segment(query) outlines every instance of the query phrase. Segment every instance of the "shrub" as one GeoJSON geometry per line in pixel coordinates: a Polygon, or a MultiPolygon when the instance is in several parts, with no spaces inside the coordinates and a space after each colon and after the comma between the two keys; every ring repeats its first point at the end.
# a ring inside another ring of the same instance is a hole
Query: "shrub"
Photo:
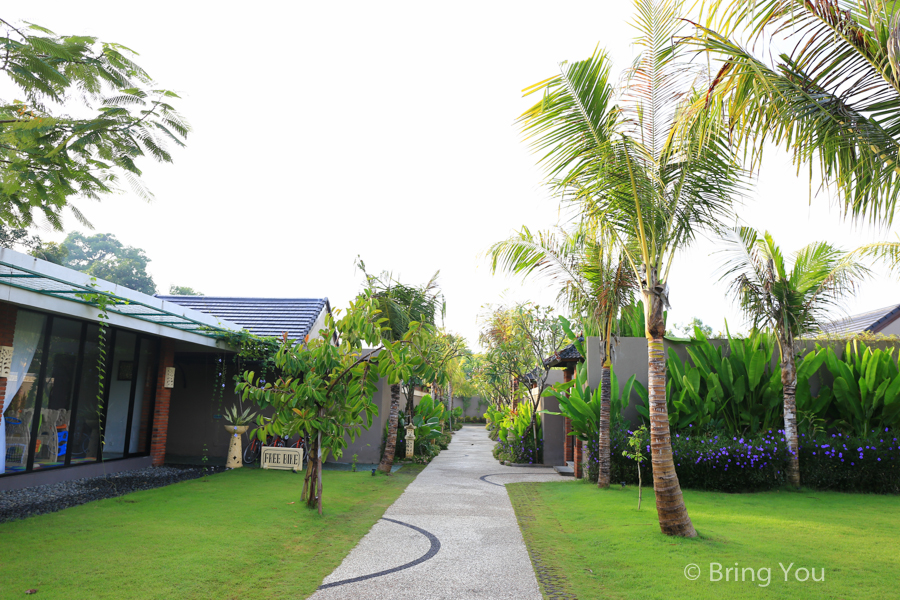
{"type": "Polygon", "coordinates": [[[540,464],[542,461],[543,439],[538,437],[537,444],[535,448],[535,441],[531,435],[527,433],[522,439],[514,434],[510,434],[508,441],[501,438],[495,446],[494,455],[496,459],[511,463],[524,464],[540,464]]]}
{"type": "MultiPolygon", "coordinates": [[[[743,437],[724,434],[706,434],[694,435],[676,432],[671,438],[674,458],[680,485],[685,488],[727,492],[746,492],[770,490],[783,486],[786,482],[787,447],[781,431],[768,431],[753,437],[743,437]]],[[[838,434],[821,434],[815,437],[802,435],[800,443],[801,482],[807,487],[826,490],[875,493],[900,493],[900,445],[893,434],[886,430],[882,436],[863,438],[838,434]]],[[[613,482],[638,483],[633,461],[622,458],[621,453],[627,447],[628,429],[620,425],[611,434],[611,473],[613,482]]],[[[650,467],[646,466],[643,476],[650,477],[650,467]]],[[[591,456],[590,461],[596,461],[596,456],[591,456]]]]}

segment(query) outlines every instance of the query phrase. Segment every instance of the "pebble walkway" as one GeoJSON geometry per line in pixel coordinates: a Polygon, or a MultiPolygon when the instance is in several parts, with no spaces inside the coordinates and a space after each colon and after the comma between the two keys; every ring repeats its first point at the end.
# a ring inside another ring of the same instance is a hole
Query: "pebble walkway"
{"type": "Polygon", "coordinates": [[[372,600],[443,599],[542,600],[537,581],[505,487],[506,483],[525,481],[554,481],[563,479],[548,467],[508,467],[500,465],[492,456],[493,443],[482,425],[467,425],[455,434],[449,447],[425,468],[333,573],[329,575],[311,598],[315,600],[360,599],[372,600]]]}

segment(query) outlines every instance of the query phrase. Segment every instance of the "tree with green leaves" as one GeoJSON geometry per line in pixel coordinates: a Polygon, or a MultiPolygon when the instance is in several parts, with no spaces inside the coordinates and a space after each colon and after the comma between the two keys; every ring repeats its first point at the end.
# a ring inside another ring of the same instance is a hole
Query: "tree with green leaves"
{"type": "MultiPolygon", "coordinates": [[[[598,486],[605,489],[610,483],[610,418],[612,339],[618,333],[619,315],[622,308],[633,302],[635,285],[632,273],[624,257],[617,247],[615,241],[595,219],[583,219],[571,230],[560,229],[556,232],[539,232],[535,236],[526,227],[508,239],[493,245],[489,251],[493,273],[500,269],[526,278],[533,275],[547,280],[558,289],[558,300],[566,305],[582,326],[585,336],[599,336],[604,340],[601,382],[601,418],[599,430],[599,469],[598,486]]],[[[569,330],[570,337],[575,340],[578,335],[569,330]]]]}
{"type": "MultiPolygon", "coordinates": [[[[383,336],[387,341],[396,342],[402,340],[409,332],[425,326],[425,332],[433,332],[436,317],[445,305],[437,283],[438,272],[424,285],[417,287],[403,284],[396,280],[391,273],[384,272],[379,275],[373,275],[368,273],[362,260],[358,260],[358,267],[366,277],[366,288],[380,311],[385,324],[383,336]]],[[[414,362],[404,363],[398,378],[391,382],[391,406],[389,415],[388,436],[383,455],[378,470],[390,474],[395,455],[401,388],[401,381],[407,381],[419,378],[428,381],[433,377],[433,371],[421,355],[414,362]]]]}
{"type": "Polygon", "coordinates": [[[196,296],[202,296],[205,295],[201,292],[193,289],[193,288],[185,286],[179,286],[172,284],[171,286],[170,284],[169,295],[196,296]]]}
{"type": "Polygon", "coordinates": [[[683,115],[690,128],[693,119],[711,111],[724,116],[733,139],[758,163],[767,145],[779,146],[791,154],[797,166],[808,165],[812,186],[813,164],[826,184],[833,184],[842,197],[844,214],[886,224],[892,221],[900,188],[900,12],[894,2],[875,0],[749,0],[745,2],[714,0],[706,3],[695,34],[681,40],[687,46],[722,64],[706,93],[696,99],[694,110],[683,115]],[[770,52],[781,45],[791,48],[788,52],[770,52]]]}
{"type": "Polygon", "coordinates": [[[76,231],[68,235],[62,244],[66,251],[66,257],[62,265],[86,273],[97,278],[106,280],[149,295],[156,294],[156,288],[152,278],[147,272],[147,266],[150,260],[142,249],[124,245],[112,234],[96,234],[88,237],[76,231]]]}
{"type": "Polygon", "coordinates": [[[257,416],[257,429],[252,433],[264,442],[269,435],[308,435],[311,441],[307,471],[301,497],[308,505],[322,513],[322,464],[331,454],[340,459],[349,437],[352,442],[362,429],[371,427],[373,417],[378,415],[378,406],[372,401],[379,377],[385,377],[392,386],[422,363],[416,346],[427,327],[424,323],[411,323],[400,338],[394,340],[379,308],[380,302],[367,290],[352,302],[344,314],[327,314],[319,338],[303,342],[284,339],[275,357],[275,363],[280,375],[273,383],[251,371],[244,373],[236,388],[244,400],[251,400],[262,408],[275,410],[272,417],[257,416]]]}
{"type": "Polygon", "coordinates": [[[784,401],[784,432],[790,451],[787,474],[789,484],[800,487],[799,456],[796,404],[797,373],[796,364],[796,341],[804,334],[818,331],[829,313],[856,284],[868,274],[868,270],[848,253],[824,242],[808,244],[793,255],[793,263],[789,268],[782,252],[769,233],[761,235],[751,228],[743,227],[731,231],[725,239],[722,279],[729,281],[731,294],[735,297],[755,328],[760,326],[771,327],[777,338],[781,359],[781,377],[784,401]]]}
{"type": "Polygon", "coordinates": [[[162,88],[134,61],[137,54],[125,46],[82,35],[60,35],[34,24],[15,24],[0,18],[0,71],[17,90],[15,98],[0,98],[0,221],[12,227],[27,227],[35,222],[35,212],[56,229],[61,230],[63,212],[67,207],[81,224],[90,225],[73,202],[76,198],[99,200],[101,196],[121,189],[122,183],[146,200],[152,196],[142,183],[139,163],[147,157],[160,162],[172,162],[168,145],[183,146],[190,127],[170,103],[178,95],[162,88]]]}
{"type": "Polygon", "coordinates": [[[683,25],[680,0],[635,0],[635,22],[639,35],[635,43],[640,51],[618,92],[609,81],[610,62],[606,53],[598,51],[587,60],[561,64],[560,74],[526,89],[526,94],[541,94],[543,98],[521,117],[523,128],[548,171],[551,188],[599,222],[622,250],[643,298],[648,357],[652,459],[658,518],[663,534],[691,537],[697,536],[685,506],[672,455],[666,399],[666,368],[662,342],[665,331],[665,311],[669,303],[669,273],[676,255],[692,243],[699,231],[714,229],[731,217],[732,200],[743,192],[745,175],[730,150],[727,130],[710,115],[688,127],[676,127],[681,111],[707,87],[710,78],[703,66],[688,62],[685,48],[672,43],[683,25]]]}
{"type": "Polygon", "coordinates": [[[529,414],[533,416],[529,429],[535,451],[539,449],[537,434],[538,404],[548,386],[550,368],[547,361],[562,349],[566,341],[566,335],[561,324],[552,307],[541,307],[528,302],[510,306],[491,307],[483,317],[479,342],[485,350],[484,359],[487,364],[484,375],[493,389],[493,394],[499,394],[501,399],[496,405],[504,404],[512,408],[526,401],[530,406],[529,414]]]}

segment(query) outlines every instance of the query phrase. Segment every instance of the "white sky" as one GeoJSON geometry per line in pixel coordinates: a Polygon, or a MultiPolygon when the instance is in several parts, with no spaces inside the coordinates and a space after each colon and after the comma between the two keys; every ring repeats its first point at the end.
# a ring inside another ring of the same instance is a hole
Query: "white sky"
{"type": "MultiPolygon", "coordinates": [[[[423,2],[190,2],[117,3],[115,10],[96,2],[44,0],[7,6],[2,17],[39,23],[61,34],[88,34],[138,50],[140,63],[162,87],[177,91],[184,99],[176,106],[194,127],[185,150],[175,151],[175,164],[143,163],[145,182],[156,196],[150,205],[127,193],[79,206],[100,232],[112,232],[125,244],[143,248],[152,260],[149,268],[160,292],[167,293],[170,284],[188,285],[208,295],[280,297],[329,297],[333,307],[342,307],[361,288],[362,276],[353,266],[360,254],[370,271],[392,270],[404,283],[421,284],[439,269],[448,307],[446,326],[477,346],[477,316],[483,304],[521,300],[548,302],[555,296],[535,284],[491,276],[483,251],[522,225],[544,229],[557,223],[557,203],[541,188],[542,175],[513,122],[532,103],[519,90],[557,73],[558,61],[585,59],[599,42],[611,52],[619,69],[634,57],[629,2],[455,2],[442,4],[423,2]]],[[[814,240],[828,240],[848,248],[895,234],[850,227],[822,194],[809,205],[809,182],[784,157],[770,153],[750,202],[738,212],[749,225],[770,230],[781,247],[790,252],[814,240]]],[[[715,276],[714,244],[704,241],[680,256],[670,278],[670,325],[698,316],[716,329],[744,322],[715,276]]],[[[850,314],[900,302],[900,284],[881,276],[863,286],[846,305],[850,314]]],[[[65,234],[41,233],[43,238],[60,241],[65,234]]],[[[71,217],[65,225],[80,229],[71,217]]]]}

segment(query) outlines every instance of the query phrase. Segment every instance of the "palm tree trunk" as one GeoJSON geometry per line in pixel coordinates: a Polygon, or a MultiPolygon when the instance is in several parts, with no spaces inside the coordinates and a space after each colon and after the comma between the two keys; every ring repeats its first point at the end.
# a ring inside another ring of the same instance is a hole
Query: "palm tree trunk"
{"type": "Polygon", "coordinates": [[[384,454],[377,470],[390,475],[394,459],[398,425],[398,417],[400,398],[400,383],[391,385],[391,399],[388,434],[385,446],[384,454]]]}
{"type": "Polygon", "coordinates": [[[408,388],[409,392],[407,395],[406,414],[407,422],[411,422],[414,415],[414,408],[415,386],[411,384],[408,388]]]}
{"type": "Polygon", "coordinates": [[[796,417],[796,395],[797,377],[793,345],[792,340],[782,339],[780,340],[782,353],[781,372],[784,400],[784,437],[788,444],[789,454],[787,472],[788,482],[792,487],[799,488],[801,484],[799,466],[799,442],[796,417]]]}
{"type": "Polygon", "coordinates": [[[608,488],[610,484],[610,420],[611,386],[610,373],[612,369],[608,355],[602,365],[601,384],[601,408],[599,428],[598,461],[599,461],[598,482],[598,488],[608,488]]]}
{"type": "Polygon", "coordinates": [[[686,508],[674,464],[670,438],[670,430],[666,394],[666,367],[663,340],[665,325],[662,302],[659,296],[645,290],[643,295],[646,309],[646,330],[648,341],[648,380],[650,412],[652,465],[653,479],[659,523],[663,534],[687,537],[696,537],[696,533],[686,508]]]}

